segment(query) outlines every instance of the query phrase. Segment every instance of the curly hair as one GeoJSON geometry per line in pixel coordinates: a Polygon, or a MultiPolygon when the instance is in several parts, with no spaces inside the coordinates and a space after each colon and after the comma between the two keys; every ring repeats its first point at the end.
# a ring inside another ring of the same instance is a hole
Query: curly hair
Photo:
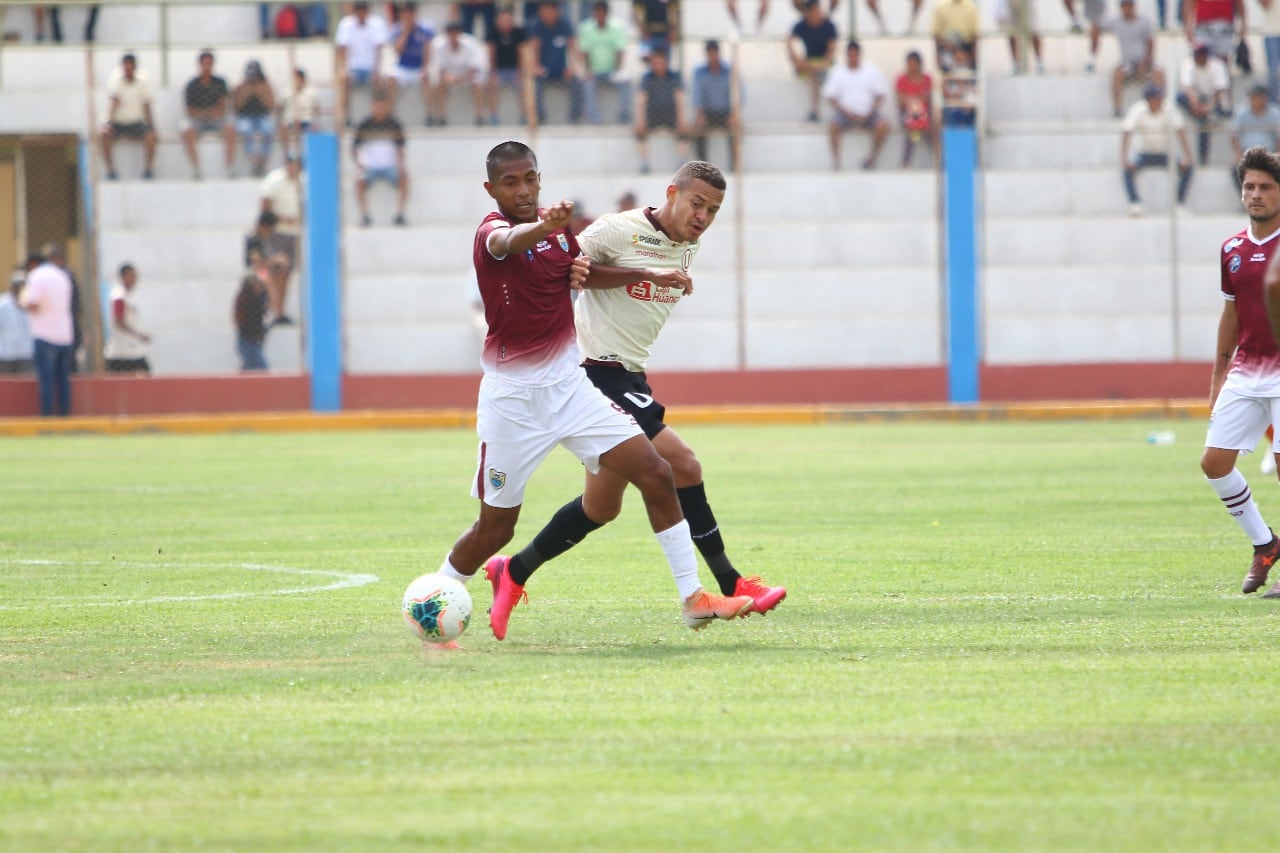
{"type": "Polygon", "coordinates": [[[1270,175],[1280,185],[1280,155],[1270,152],[1261,146],[1253,146],[1245,151],[1237,165],[1235,171],[1237,182],[1242,184],[1246,172],[1250,170],[1261,171],[1270,175]]]}

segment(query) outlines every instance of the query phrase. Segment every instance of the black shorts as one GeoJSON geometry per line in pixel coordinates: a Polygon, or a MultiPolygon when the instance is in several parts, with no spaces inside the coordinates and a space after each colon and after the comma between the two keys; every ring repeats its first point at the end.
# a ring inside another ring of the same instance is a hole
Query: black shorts
{"type": "Polygon", "coordinates": [[[645,434],[651,440],[667,427],[664,423],[665,407],[654,399],[645,372],[631,372],[620,366],[592,364],[588,363],[583,365],[590,381],[608,398],[634,418],[645,434]]]}
{"type": "Polygon", "coordinates": [[[144,122],[124,123],[114,122],[110,124],[113,136],[124,139],[142,139],[152,130],[148,123],[144,122]]]}

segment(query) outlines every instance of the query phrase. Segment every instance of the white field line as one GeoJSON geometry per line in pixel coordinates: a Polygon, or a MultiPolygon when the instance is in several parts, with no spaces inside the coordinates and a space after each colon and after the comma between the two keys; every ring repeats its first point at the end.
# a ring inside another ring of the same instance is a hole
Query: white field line
{"type": "Polygon", "coordinates": [[[12,565],[55,566],[105,566],[124,567],[143,566],[156,569],[172,568],[176,569],[202,567],[209,568],[226,568],[301,576],[335,578],[333,582],[319,586],[291,587],[265,591],[212,593],[192,595],[157,596],[97,602],[83,600],[25,605],[0,605],[0,610],[27,610],[50,607],[102,607],[140,605],[161,603],[227,600],[268,596],[309,594],[355,588],[378,582],[380,578],[376,575],[248,563],[232,564],[222,567],[205,564],[145,563],[114,561],[109,563],[95,562],[70,562],[50,560],[27,560],[23,561],[7,561],[12,565]]]}

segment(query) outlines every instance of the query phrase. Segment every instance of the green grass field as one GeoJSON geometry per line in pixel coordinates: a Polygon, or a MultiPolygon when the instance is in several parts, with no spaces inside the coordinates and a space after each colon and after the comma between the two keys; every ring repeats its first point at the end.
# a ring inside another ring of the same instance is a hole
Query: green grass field
{"type": "MultiPolygon", "coordinates": [[[[471,584],[477,612],[458,653],[424,652],[400,620],[399,596],[413,576],[434,569],[476,510],[466,493],[476,450],[470,431],[9,439],[0,444],[0,841],[2,850],[293,849],[402,850],[1273,849],[1276,835],[1266,816],[1280,754],[1268,728],[1280,691],[1269,664],[1280,622],[1280,603],[1238,593],[1250,549],[1198,471],[1199,421],[682,428],[703,459],[713,504],[739,567],[790,588],[778,612],[692,633],[681,626],[673,584],[633,493],[621,519],[536,574],[502,644],[487,632],[488,587],[471,584]],[[1148,446],[1142,439],[1153,428],[1177,431],[1175,446],[1148,446]]],[[[520,545],[581,485],[578,463],[559,450],[536,477],[516,539],[520,545]]],[[[1280,502],[1249,456],[1242,464],[1268,517],[1280,526],[1280,502]]]]}

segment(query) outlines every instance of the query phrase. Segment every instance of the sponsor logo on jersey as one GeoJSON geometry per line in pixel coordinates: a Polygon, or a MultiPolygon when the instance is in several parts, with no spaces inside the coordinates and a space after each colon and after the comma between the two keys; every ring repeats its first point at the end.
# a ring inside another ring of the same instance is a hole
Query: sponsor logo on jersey
{"type": "Polygon", "coordinates": [[[660,239],[637,233],[632,234],[632,244],[642,243],[646,245],[659,246],[663,243],[660,239]]]}
{"type": "Polygon", "coordinates": [[[1256,252],[1250,257],[1251,262],[1266,262],[1267,258],[1266,254],[1262,252],[1256,252]]]}
{"type": "Polygon", "coordinates": [[[1229,252],[1243,243],[1243,238],[1236,237],[1227,241],[1224,245],[1223,249],[1224,253],[1229,252]]]}
{"type": "Polygon", "coordinates": [[[638,256],[646,257],[665,260],[667,256],[662,253],[650,250],[640,249],[634,250],[634,254],[638,256]]]}
{"type": "Polygon", "coordinates": [[[683,292],[662,286],[657,286],[647,280],[628,286],[627,291],[628,296],[635,300],[662,304],[678,302],[683,292]]]}
{"type": "Polygon", "coordinates": [[[505,472],[499,471],[493,468],[489,468],[487,474],[488,482],[495,490],[499,490],[504,487],[507,476],[505,472]]]}
{"type": "Polygon", "coordinates": [[[1229,258],[1228,265],[1229,273],[1233,274],[1237,272],[1241,265],[1241,259],[1239,255],[1233,255],[1229,258]]]}
{"type": "Polygon", "coordinates": [[[569,246],[567,238],[565,234],[561,233],[556,235],[559,244],[563,251],[568,252],[569,250],[569,246]]]}
{"type": "Polygon", "coordinates": [[[547,251],[551,248],[551,244],[546,240],[542,240],[536,244],[535,249],[539,253],[547,251]]]}

